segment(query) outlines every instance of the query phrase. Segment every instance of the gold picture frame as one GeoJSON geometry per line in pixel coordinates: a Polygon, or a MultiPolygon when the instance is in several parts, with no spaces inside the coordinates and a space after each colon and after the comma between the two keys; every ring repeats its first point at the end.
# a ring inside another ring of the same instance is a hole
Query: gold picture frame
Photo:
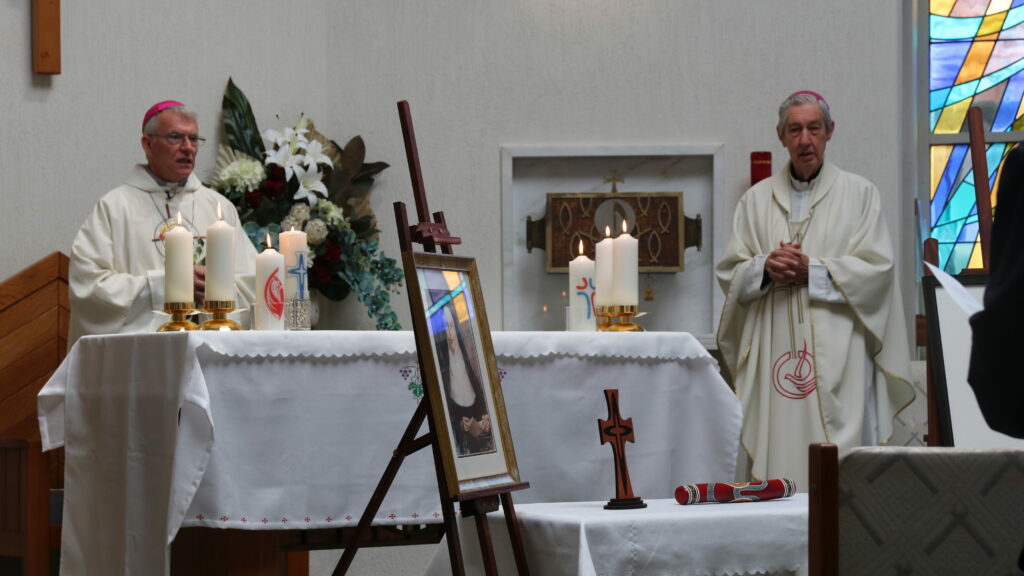
{"type": "Polygon", "coordinates": [[[421,365],[421,371],[443,463],[448,493],[453,498],[467,492],[490,489],[519,482],[519,473],[505,410],[505,406],[475,259],[431,253],[405,252],[402,259],[409,293],[420,297],[410,297],[413,326],[421,365]]]}

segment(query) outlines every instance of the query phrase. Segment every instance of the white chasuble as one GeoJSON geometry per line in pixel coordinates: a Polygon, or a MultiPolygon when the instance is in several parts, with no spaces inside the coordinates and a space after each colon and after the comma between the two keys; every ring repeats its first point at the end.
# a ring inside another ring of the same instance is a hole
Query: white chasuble
{"type": "Polygon", "coordinates": [[[864,422],[877,423],[877,437],[885,442],[892,434],[892,418],[913,400],[905,320],[893,264],[893,250],[876,186],[825,161],[813,188],[807,216],[799,222],[791,222],[789,164],[778,174],[755,185],[740,198],[725,256],[715,270],[726,297],[718,334],[719,347],[732,374],[745,416],[740,441],[752,460],[752,475],[760,479],[784,476],[794,479],[800,491],[808,489],[808,443],[835,442],[842,453],[875,434],[865,430],[864,422]],[[761,277],[766,255],[784,243],[799,242],[806,256],[821,263],[840,298],[817,296],[806,287],[768,284],[764,291],[744,290],[744,278],[761,277]]]}
{"type": "Polygon", "coordinates": [[[171,189],[158,185],[141,164],[132,170],[127,183],[105,194],[96,205],[76,236],[72,248],[69,267],[69,299],[71,308],[68,339],[69,348],[83,335],[154,331],[170,317],[154,311],[162,310],[164,301],[164,257],[163,234],[173,226],[178,212],[195,239],[195,262],[201,263],[205,255],[205,230],[217,220],[217,204],[221,205],[225,221],[236,228],[235,249],[235,291],[236,307],[246,309],[253,300],[255,249],[242,228],[232,202],[213,190],[204,187],[193,173],[181,188],[171,189]]]}

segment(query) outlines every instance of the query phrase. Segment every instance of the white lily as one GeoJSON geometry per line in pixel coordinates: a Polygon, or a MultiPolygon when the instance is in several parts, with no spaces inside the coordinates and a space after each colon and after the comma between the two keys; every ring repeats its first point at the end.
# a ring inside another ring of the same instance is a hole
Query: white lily
{"type": "Polygon", "coordinates": [[[264,163],[267,165],[275,164],[284,168],[286,176],[286,181],[291,179],[297,168],[302,166],[304,156],[293,154],[287,146],[282,147],[268,152],[264,163]]]}
{"type": "Polygon", "coordinates": [[[323,153],[323,146],[320,141],[316,140],[308,141],[304,149],[305,150],[304,161],[307,166],[322,165],[333,166],[333,162],[328,156],[323,153]]]}
{"type": "Polygon", "coordinates": [[[298,200],[305,199],[311,207],[315,206],[320,197],[326,198],[327,194],[327,190],[322,180],[322,174],[316,167],[309,169],[299,166],[295,166],[294,173],[299,183],[299,187],[292,199],[298,200]]]}
{"type": "Polygon", "coordinates": [[[283,135],[292,154],[297,154],[300,148],[304,148],[308,141],[305,135],[308,131],[304,129],[294,129],[286,127],[283,135]]]}
{"type": "Polygon", "coordinates": [[[287,138],[280,132],[270,129],[268,129],[260,133],[266,150],[271,150],[280,148],[287,138]]]}

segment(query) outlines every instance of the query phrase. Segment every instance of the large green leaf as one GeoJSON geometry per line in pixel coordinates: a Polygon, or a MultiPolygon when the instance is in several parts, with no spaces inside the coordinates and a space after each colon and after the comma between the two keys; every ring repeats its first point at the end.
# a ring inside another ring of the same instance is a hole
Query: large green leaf
{"type": "Polygon", "coordinates": [[[230,77],[222,102],[223,114],[223,122],[228,143],[231,147],[256,159],[263,160],[265,150],[250,103],[242,91],[234,83],[230,77]]]}

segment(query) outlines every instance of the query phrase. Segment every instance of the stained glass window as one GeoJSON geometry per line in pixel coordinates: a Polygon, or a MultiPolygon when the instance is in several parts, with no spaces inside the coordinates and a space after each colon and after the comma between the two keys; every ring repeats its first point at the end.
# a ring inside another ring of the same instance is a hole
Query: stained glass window
{"type": "Polygon", "coordinates": [[[966,116],[971,105],[982,108],[987,143],[988,182],[993,191],[998,170],[1012,143],[1005,141],[1021,138],[992,138],[993,134],[1002,134],[1024,130],[1024,0],[929,0],[929,110],[930,132],[934,135],[958,135],[939,143],[933,143],[930,149],[930,214],[931,236],[938,240],[940,266],[948,272],[957,273],[966,267],[981,267],[974,174],[969,153],[966,116]]]}

